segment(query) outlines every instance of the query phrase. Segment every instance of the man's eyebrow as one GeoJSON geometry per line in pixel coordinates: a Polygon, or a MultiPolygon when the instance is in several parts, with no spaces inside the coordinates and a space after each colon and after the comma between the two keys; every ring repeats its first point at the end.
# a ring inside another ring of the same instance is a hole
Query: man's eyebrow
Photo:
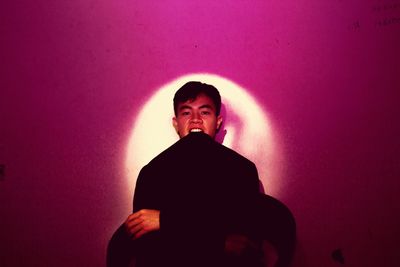
{"type": "Polygon", "coordinates": [[[179,110],[187,109],[191,109],[193,108],[187,105],[181,105],[179,108],[179,110]]]}
{"type": "MultiPolygon", "coordinates": [[[[201,106],[197,108],[200,109],[209,109],[214,110],[213,106],[209,104],[203,104],[205,105],[201,105],[201,106]]],[[[188,105],[181,105],[178,109],[179,111],[187,109],[192,109],[194,108],[188,105]]]]}
{"type": "Polygon", "coordinates": [[[204,108],[213,109],[213,106],[208,104],[205,104],[201,106],[198,108],[200,109],[204,108]]]}

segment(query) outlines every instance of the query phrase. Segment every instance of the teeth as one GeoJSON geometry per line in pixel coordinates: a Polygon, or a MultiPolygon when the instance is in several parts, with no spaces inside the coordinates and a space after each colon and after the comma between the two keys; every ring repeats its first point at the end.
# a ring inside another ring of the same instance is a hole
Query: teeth
{"type": "Polygon", "coordinates": [[[190,132],[202,132],[202,130],[198,128],[193,128],[195,129],[191,129],[190,132]]]}

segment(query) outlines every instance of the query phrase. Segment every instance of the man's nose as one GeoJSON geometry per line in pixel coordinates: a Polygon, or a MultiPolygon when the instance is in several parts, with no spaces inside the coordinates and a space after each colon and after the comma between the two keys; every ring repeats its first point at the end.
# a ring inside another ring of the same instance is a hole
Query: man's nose
{"type": "Polygon", "coordinates": [[[194,123],[198,123],[202,122],[200,114],[196,113],[193,113],[192,116],[191,121],[194,123]]]}

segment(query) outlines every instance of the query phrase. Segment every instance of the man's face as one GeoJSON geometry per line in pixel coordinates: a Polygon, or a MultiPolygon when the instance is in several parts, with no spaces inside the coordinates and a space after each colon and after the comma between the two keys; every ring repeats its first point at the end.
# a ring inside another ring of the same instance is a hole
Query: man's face
{"type": "Polygon", "coordinates": [[[181,138],[187,135],[191,132],[203,132],[210,136],[214,138],[222,122],[222,117],[216,115],[216,108],[211,98],[203,94],[199,94],[195,100],[189,100],[183,103],[178,104],[176,117],[173,118],[173,125],[178,134],[181,138]]]}

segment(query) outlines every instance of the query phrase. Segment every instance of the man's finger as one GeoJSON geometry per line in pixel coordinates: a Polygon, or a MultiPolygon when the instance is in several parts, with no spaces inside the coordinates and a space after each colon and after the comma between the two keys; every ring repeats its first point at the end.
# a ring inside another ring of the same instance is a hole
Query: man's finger
{"type": "Polygon", "coordinates": [[[131,229],[131,233],[135,235],[141,230],[144,229],[143,223],[139,223],[141,224],[138,224],[132,228],[131,229]]]}
{"type": "Polygon", "coordinates": [[[145,221],[144,220],[143,218],[137,218],[134,220],[126,222],[126,224],[128,228],[132,228],[139,224],[140,224],[145,221]]]}
{"type": "Polygon", "coordinates": [[[143,214],[143,210],[139,210],[141,211],[138,211],[128,216],[127,221],[131,221],[136,219],[137,218],[141,217],[143,214]]]}
{"type": "Polygon", "coordinates": [[[141,237],[143,235],[147,233],[147,231],[142,228],[139,232],[135,234],[133,239],[137,239],[141,237]]]}

